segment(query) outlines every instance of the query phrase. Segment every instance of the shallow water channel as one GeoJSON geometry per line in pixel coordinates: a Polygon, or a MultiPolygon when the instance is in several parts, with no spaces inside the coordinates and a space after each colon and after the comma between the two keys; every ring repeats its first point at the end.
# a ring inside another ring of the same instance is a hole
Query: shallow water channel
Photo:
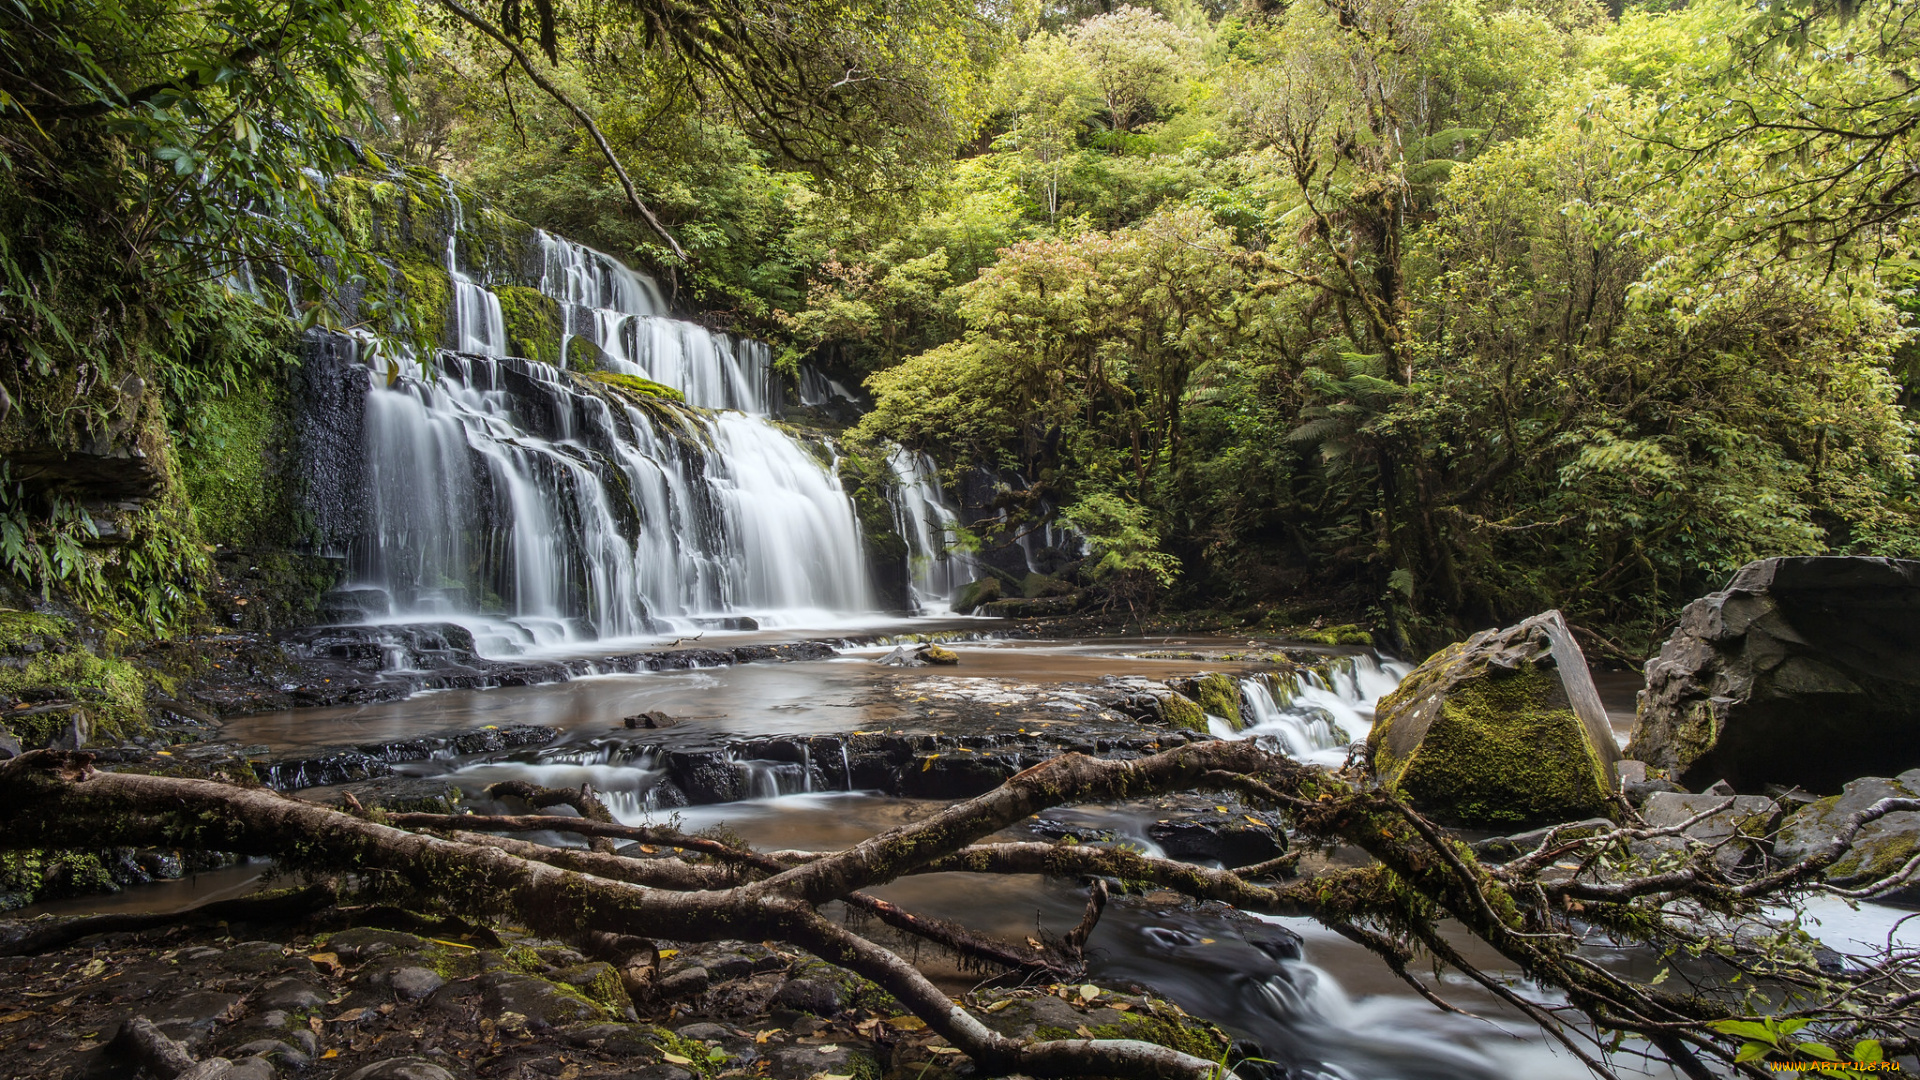
{"type": "MultiPolygon", "coordinates": [[[[829,784],[854,772],[809,760],[737,760],[748,798],[711,805],[660,807],[654,798],[665,754],[795,736],[992,729],[1033,732],[1087,722],[1073,688],[1111,676],[1178,677],[1201,669],[1245,673],[1251,664],[1139,655],[1249,644],[1196,638],[955,644],[961,663],[953,668],[896,668],[875,663],[887,648],[849,649],[833,660],[602,676],[547,686],[422,694],[404,702],[259,715],[230,721],[224,734],[251,748],[286,752],[509,724],[543,724],[562,732],[550,746],[479,761],[437,760],[397,766],[401,774],[444,779],[476,799],[491,782],[519,778],[554,787],[593,786],[625,822],[677,820],[691,830],[722,824],[760,848],[834,850],[945,807],[948,801],[890,797],[829,784]],[[645,711],[665,712],[679,722],[663,731],[628,730],[621,718],[645,711]]],[[[1256,1043],[1297,1077],[1411,1080],[1586,1076],[1586,1069],[1482,988],[1453,973],[1439,979],[1438,991],[1472,1016],[1443,1013],[1416,996],[1369,953],[1308,919],[1258,919],[1157,894],[1122,899],[1109,907],[1090,944],[1091,977],[1115,984],[1138,983],[1256,1043]]],[[[913,877],[876,891],[906,907],[1016,940],[1031,933],[1063,934],[1079,920],[1085,891],[1037,878],[947,874],[913,877]]],[[[1336,667],[1332,679],[1307,681],[1286,701],[1252,698],[1251,731],[1298,755],[1337,765],[1348,739],[1364,739],[1377,698],[1396,683],[1406,667],[1365,655],[1336,667]]],[[[1084,807],[1057,815],[1152,852],[1152,807],[1084,807]]],[[[205,889],[175,882],[153,898],[244,888],[249,868],[204,875],[205,889]]],[[[1620,1074],[1668,1076],[1623,1053],[1614,1062],[1620,1074]]],[[[928,972],[958,990],[971,978],[928,959],[928,972]]],[[[1882,919],[1847,913],[1854,936],[1871,937],[1882,919]]],[[[1600,963],[1645,966],[1644,958],[1597,951],[1600,963]]],[[[1461,941],[1470,954],[1499,972],[1499,958],[1461,941]]],[[[114,899],[115,908],[137,904],[137,890],[114,899]]],[[[1522,992],[1548,1000],[1507,972],[1522,992]]],[[[1017,828],[1007,838],[1034,839],[1017,828]]]]}

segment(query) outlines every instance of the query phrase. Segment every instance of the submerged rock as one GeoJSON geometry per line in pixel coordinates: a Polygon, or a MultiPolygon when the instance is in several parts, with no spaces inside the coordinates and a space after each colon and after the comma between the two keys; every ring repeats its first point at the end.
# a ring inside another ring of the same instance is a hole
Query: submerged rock
{"type": "Polygon", "coordinates": [[[1367,745],[1373,769],[1380,780],[1426,811],[1461,823],[1522,825],[1608,815],[1618,750],[1583,655],[1558,611],[1549,611],[1507,629],[1481,632],[1434,655],[1408,676],[1398,689],[1381,699],[1367,745]]]}
{"type": "Polygon", "coordinates": [[[1920,743],[1910,736],[1920,717],[1920,561],[1856,557],[1798,557],[1760,560],[1738,570],[1726,589],[1690,603],[1672,637],[1647,665],[1647,683],[1627,754],[1668,772],[1683,785],[1697,788],[1723,777],[1738,791],[1760,791],[1768,782],[1830,792],[1861,774],[1920,767],[1920,743]]]}
{"type": "MultiPolygon", "coordinates": [[[[1840,795],[1814,801],[1788,818],[1775,841],[1774,855],[1784,865],[1797,862],[1829,845],[1851,816],[1886,798],[1920,798],[1920,768],[1890,778],[1866,777],[1847,784],[1840,795]]],[[[1897,871],[1920,851],[1920,811],[1892,812],[1862,828],[1851,851],[1830,867],[1825,880],[1844,888],[1861,888],[1897,871]]],[[[1880,899],[1903,904],[1920,904],[1920,882],[1911,882],[1880,899]]]]}

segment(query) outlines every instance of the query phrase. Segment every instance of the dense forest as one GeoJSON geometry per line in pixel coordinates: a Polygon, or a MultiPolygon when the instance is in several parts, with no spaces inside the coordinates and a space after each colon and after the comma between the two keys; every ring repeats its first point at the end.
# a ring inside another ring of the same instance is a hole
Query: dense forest
{"type": "MultiPolygon", "coordinates": [[[[10,403],[0,561],[25,593],[60,594],[138,636],[192,623],[214,543],[232,539],[253,466],[222,451],[281,384],[300,328],[340,322],[338,295],[396,275],[354,223],[355,194],[371,179],[443,174],[513,216],[582,240],[656,273],[692,318],[771,342],[787,371],[811,363],[872,399],[846,443],[927,450],[947,473],[991,469],[1004,515],[971,523],[980,543],[1058,522],[1085,538],[1080,575],[1121,612],[1171,606],[1246,622],[1359,621],[1425,645],[1553,605],[1567,610],[1600,656],[1640,657],[1678,606],[1760,555],[1920,552],[1911,407],[1920,384],[1909,239],[1915,184],[1914,10],[1901,4],[1790,0],[1767,4],[1469,0],[978,4],[949,0],[506,0],[499,8],[391,1],[42,0],[6,10],[0,78],[0,379],[10,403]],[[143,446],[161,495],[124,514],[34,483],[36,461],[101,441],[143,446]],[[282,267],[292,287],[249,295],[234,276],[253,264],[282,267]]],[[[403,340],[437,332],[376,300],[360,312],[403,340]]]]}

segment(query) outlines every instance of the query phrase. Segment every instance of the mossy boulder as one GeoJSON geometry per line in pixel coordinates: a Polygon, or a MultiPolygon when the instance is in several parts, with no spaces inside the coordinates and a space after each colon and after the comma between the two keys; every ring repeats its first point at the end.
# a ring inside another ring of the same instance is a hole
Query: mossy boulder
{"type": "Polygon", "coordinates": [[[1367,750],[1379,781],[1431,815],[1463,824],[1514,826],[1612,815],[1610,796],[1619,752],[1584,658],[1560,614],[1553,610],[1506,629],[1485,631],[1436,653],[1379,703],[1367,750]]]}
{"type": "MultiPolygon", "coordinates": [[[[1776,860],[1792,864],[1826,847],[1852,815],[1886,798],[1920,798],[1920,768],[1901,773],[1896,778],[1866,777],[1847,784],[1839,795],[1817,800],[1794,813],[1781,828],[1773,846],[1776,860]]],[[[1844,888],[1859,888],[1891,875],[1920,851],[1920,812],[1904,811],[1890,813],[1864,827],[1849,852],[1827,869],[1826,881],[1844,888]]],[[[1920,883],[1910,883],[1879,899],[1906,905],[1920,905],[1920,883]]]]}
{"type": "Polygon", "coordinates": [[[1145,997],[1098,990],[1089,998],[1078,985],[1047,990],[989,991],[981,996],[990,999],[981,1018],[991,1028],[1009,1037],[1042,1040],[1085,1038],[1141,1040],[1207,1060],[1221,1061],[1229,1049],[1230,1039],[1217,1026],[1190,1015],[1168,1002],[1145,997]]]}
{"type": "Polygon", "coordinates": [[[958,614],[968,614],[985,605],[1000,600],[1002,596],[1002,583],[998,577],[987,576],[968,583],[957,591],[952,602],[952,609],[958,614]]]}
{"type": "Polygon", "coordinates": [[[564,339],[562,350],[564,357],[564,365],[567,370],[582,374],[590,374],[600,369],[603,356],[602,349],[589,338],[578,336],[569,336],[564,339]]]}
{"type": "Polygon", "coordinates": [[[1221,718],[1238,731],[1243,725],[1239,683],[1229,675],[1216,672],[1202,675],[1183,682],[1176,687],[1194,702],[1204,714],[1221,718]]]}
{"type": "Polygon", "coordinates": [[[1201,706],[1186,696],[1177,692],[1171,692],[1165,696],[1156,698],[1158,718],[1166,725],[1178,729],[1204,733],[1208,730],[1205,713],[1201,706]]]}
{"type": "Polygon", "coordinates": [[[929,643],[920,649],[917,655],[929,664],[936,665],[955,665],[959,663],[959,657],[957,653],[936,643],[929,643]]]}

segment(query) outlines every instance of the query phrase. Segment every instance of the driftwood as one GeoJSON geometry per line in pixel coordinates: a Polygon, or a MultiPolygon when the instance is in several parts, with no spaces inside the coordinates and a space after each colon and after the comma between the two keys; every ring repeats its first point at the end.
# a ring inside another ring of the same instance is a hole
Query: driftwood
{"type": "MultiPolygon", "coordinates": [[[[1753,1062],[1735,1062],[1745,1040],[1713,1026],[1744,1015],[1737,1001],[1679,979],[1670,987],[1631,982],[1588,961],[1577,948],[1594,930],[1668,950],[1700,945],[1700,935],[1669,915],[1675,902],[1734,914],[1820,887],[1819,872],[1845,854],[1866,823],[1920,802],[1890,799],[1854,817],[1828,851],[1736,881],[1713,860],[1714,846],[1634,821],[1596,837],[1562,840],[1557,834],[1503,867],[1481,865],[1465,846],[1397,800],[1244,742],[1208,742],[1125,762],[1068,754],[1020,773],[995,790],[838,852],[756,852],[674,830],[571,817],[496,817],[341,812],[255,787],[93,770],[88,754],[41,751],[0,764],[0,846],[52,848],[117,844],[182,846],[272,856],[315,873],[349,872],[363,893],[480,919],[500,916],[617,958],[640,980],[653,940],[782,939],[873,981],[985,1069],[1041,1076],[1086,1075],[1201,1080],[1220,1065],[1143,1041],[1087,1039],[1026,1042],[999,1035],[895,953],[818,912],[836,900],[983,965],[1032,969],[1037,962],[1013,946],[866,896],[864,890],[908,875],[934,872],[1033,873],[1094,882],[1086,917],[1039,966],[1070,967],[1094,930],[1106,893],[1101,878],[1147,883],[1258,912],[1314,916],[1376,954],[1437,1007],[1453,1008],[1410,971],[1421,956],[1459,970],[1526,1015],[1604,1077],[1614,1031],[1638,1036],[1689,1076],[1766,1075],[1753,1062]],[[1021,819],[1062,803],[1115,801],[1189,789],[1226,790],[1287,817],[1297,850],[1334,843],[1364,850],[1375,863],[1288,881],[1262,877],[1292,868],[1291,858],[1233,872],[1088,845],[978,842],[1021,819]],[[1461,956],[1437,931],[1443,918],[1457,922],[1531,977],[1564,993],[1568,1004],[1549,1009],[1523,997],[1461,956]],[[656,858],[537,844],[496,833],[562,829],[601,842],[627,840],[682,849],[656,858]],[[1650,873],[1621,856],[1627,844],[1646,839],[1677,840],[1684,856],[1650,873]]],[[[1878,1037],[1890,1057],[1917,1049],[1915,960],[1891,957],[1867,975],[1829,976],[1804,959],[1758,950],[1724,950],[1720,961],[1787,990],[1828,1039],[1878,1037]]]]}

